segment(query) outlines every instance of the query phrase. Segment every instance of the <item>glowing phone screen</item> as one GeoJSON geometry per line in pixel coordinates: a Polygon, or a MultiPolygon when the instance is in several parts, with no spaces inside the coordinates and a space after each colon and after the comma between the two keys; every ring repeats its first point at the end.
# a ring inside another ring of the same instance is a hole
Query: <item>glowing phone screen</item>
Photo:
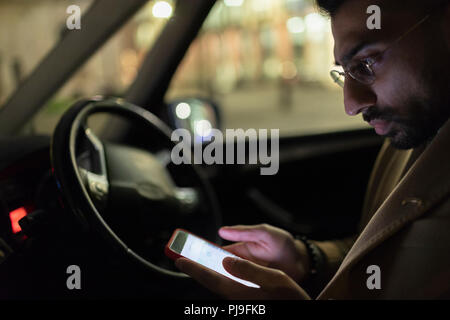
{"type": "Polygon", "coordinates": [[[187,237],[183,247],[180,254],[185,257],[194,261],[223,275],[227,277],[240,283],[250,287],[259,288],[257,284],[238,278],[232,275],[225,270],[222,265],[222,262],[225,257],[229,257],[240,258],[236,256],[193,235],[187,233],[187,237]]]}

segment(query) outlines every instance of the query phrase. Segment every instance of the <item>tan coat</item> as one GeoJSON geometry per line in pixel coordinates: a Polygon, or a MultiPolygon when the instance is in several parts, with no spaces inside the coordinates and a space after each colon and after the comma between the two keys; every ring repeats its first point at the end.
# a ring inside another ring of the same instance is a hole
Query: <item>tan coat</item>
{"type": "Polygon", "coordinates": [[[450,298],[450,119],[425,150],[399,151],[385,143],[378,158],[370,181],[361,223],[362,231],[337,272],[317,299],[427,299],[450,298]],[[368,290],[367,281],[372,273],[368,274],[367,268],[372,265],[380,266],[381,289],[368,290]]]}

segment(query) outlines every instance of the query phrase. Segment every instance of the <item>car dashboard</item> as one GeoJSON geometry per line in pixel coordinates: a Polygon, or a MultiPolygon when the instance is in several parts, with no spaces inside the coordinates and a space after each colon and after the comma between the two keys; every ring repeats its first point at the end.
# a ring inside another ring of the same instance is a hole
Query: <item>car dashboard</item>
{"type": "Polygon", "coordinates": [[[45,196],[45,185],[51,177],[49,146],[50,142],[48,137],[23,137],[25,138],[1,139],[0,145],[0,237],[13,248],[24,240],[24,235],[18,222],[24,216],[31,213],[43,204],[45,196]]]}

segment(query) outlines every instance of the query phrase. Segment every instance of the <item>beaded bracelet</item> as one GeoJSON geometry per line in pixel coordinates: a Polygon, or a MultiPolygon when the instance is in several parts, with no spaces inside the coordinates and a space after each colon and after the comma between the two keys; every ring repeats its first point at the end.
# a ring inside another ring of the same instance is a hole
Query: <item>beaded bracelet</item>
{"type": "Polygon", "coordinates": [[[305,236],[303,235],[299,235],[295,237],[295,238],[301,241],[305,244],[308,254],[310,258],[310,272],[309,270],[310,275],[315,275],[321,272],[325,268],[326,260],[325,256],[321,249],[313,242],[305,236]]]}

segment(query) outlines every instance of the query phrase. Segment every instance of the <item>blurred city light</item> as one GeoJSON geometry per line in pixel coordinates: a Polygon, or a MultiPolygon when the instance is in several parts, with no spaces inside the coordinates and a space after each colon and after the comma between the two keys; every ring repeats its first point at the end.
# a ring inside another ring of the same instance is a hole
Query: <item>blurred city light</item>
{"type": "Polygon", "coordinates": [[[298,74],[297,68],[295,64],[291,61],[286,61],[282,64],[281,69],[281,77],[287,80],[292,80],[296,78],[298,74]]]}
{"type": "Polygon", "coordinates": [[[257,12],[260,12],[267,11],[273,6],[273,2],[270,0],[253,0],[252,5],[252,9],[257,12]]]}
{"type": "Polygon", "coordinates": [[[327,25],[327,21],[324,17],[317,13],[311,13],[307,15],[306,14],[305,21],[306,27],[308,31],[308,32],[315,33],[323,33],[326,31],[327,25]]]}
{"type": "Polygon", "coordinates": [[[153,5],[152,12],[153,16],[157,18],[170,18],[173,10],[171,5],[168,2],[164,1],[158,1],[153,5]]]}
{"type": "Polygon", "coordinates": [[[225,5],[229,7],[238,7],[242,6],[243,2],[243,0],[224,0],[225,5]]]}
{"type": "Polygon", "coordinates": [[[326,34],[326,32],[329,28],[329,21],[321,15],[317,13],[309,13],[305,18],[305,22],[307,34],[307,38],[312,42],[319,43],[323,41],[326,34]]]}
{"type": "Polygon", "coordinates": [[[206,120],[198,120],[200,121],[195,121],[194,128],[194,133],[201,137],[207,137],[211,134],[212,128],[210,121],[206,120]]]}
{"type": "Polygon", "coordinates": [[[289,32],[294,33],[301,33],[305,31],[305,24],[302,18],[300,17],[293,17],[289,19],[288,18],[286,25],[289,32]]]}
{"type": "Polygon", "coordinates": [[[181,119],[187,119],[191,114],[191,108],[189,104],[187,103],[182,102],[177,105],[175,111],[177,117],[181,119]]]}

